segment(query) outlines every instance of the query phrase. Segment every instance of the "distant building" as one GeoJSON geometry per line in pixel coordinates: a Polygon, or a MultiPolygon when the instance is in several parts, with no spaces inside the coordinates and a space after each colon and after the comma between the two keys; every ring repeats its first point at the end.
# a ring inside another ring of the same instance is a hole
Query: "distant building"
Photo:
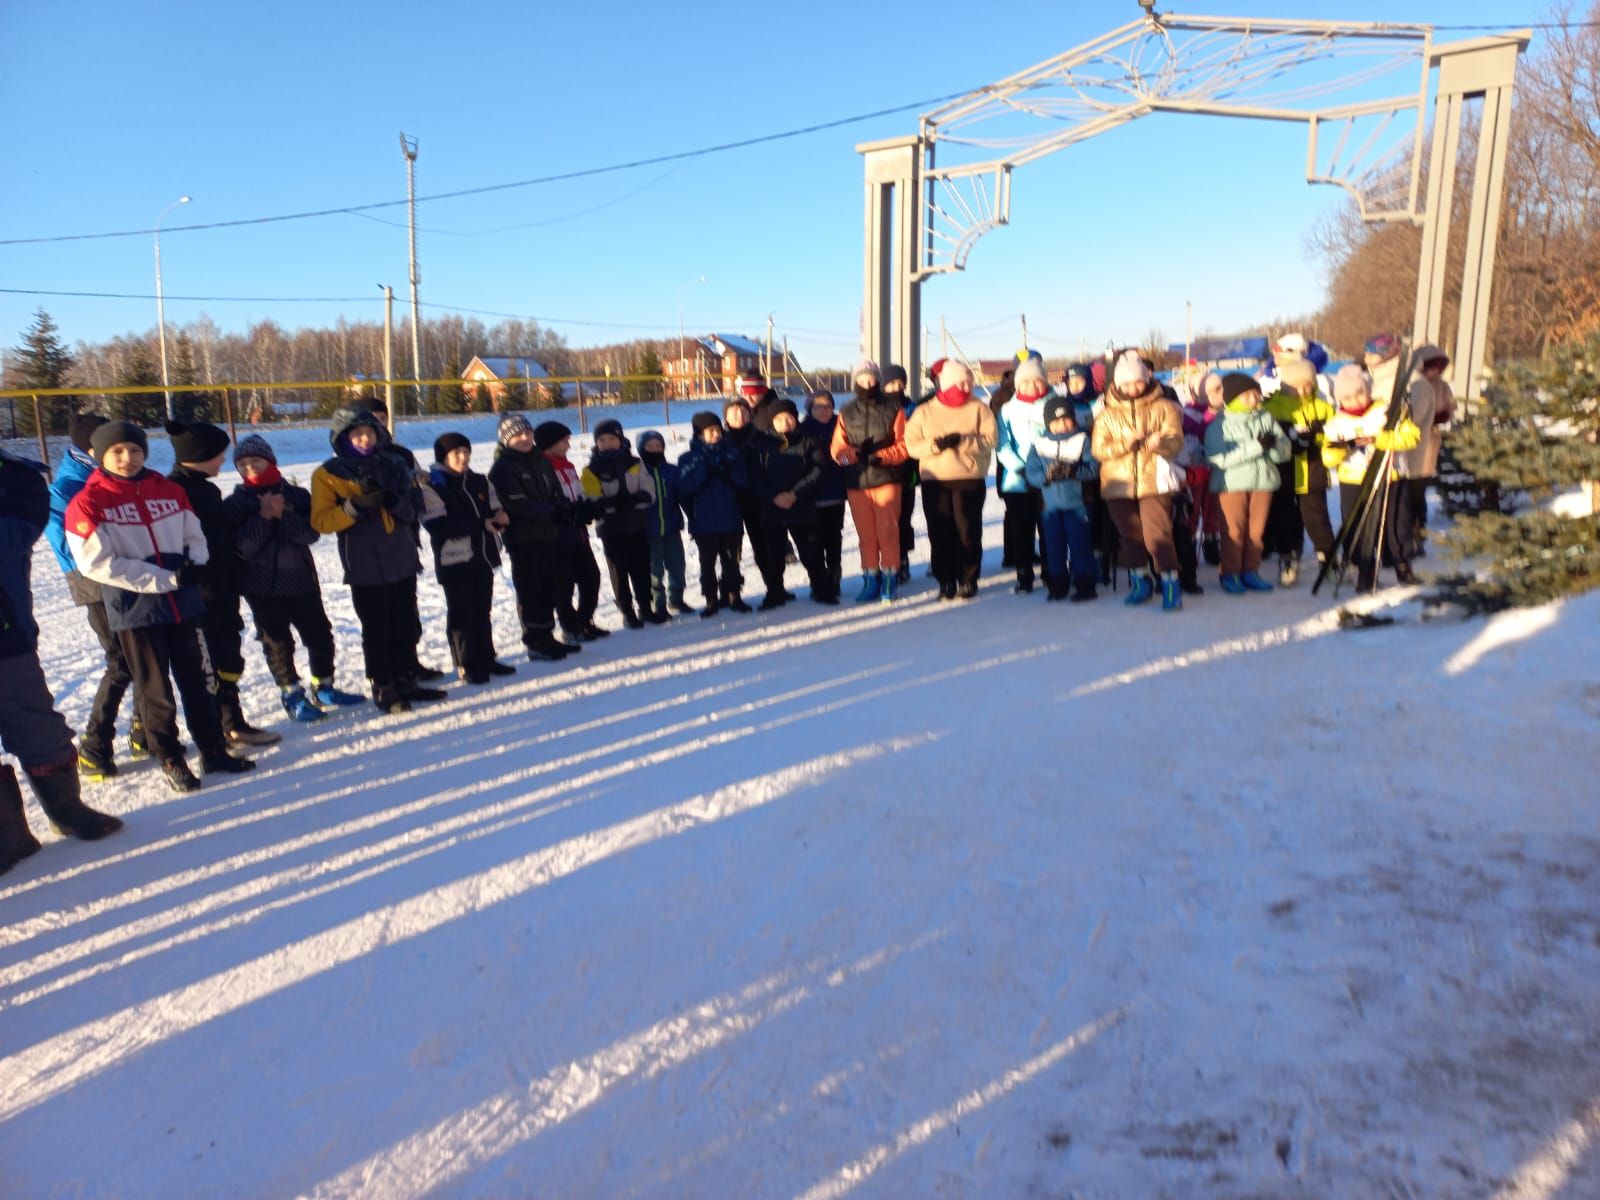
{"type": "Polygon", "coordinates": [[[560,397],[559,384],[534,382],[531,386],[527,381],[549,380],[549,373],[543,364],[530,358],[511,356],[475,356],[462,371],[463,384],[470,398],[482,388],[487,388],[493,412],[538,404],[554,404],[560,397]]]}
{"type": "MultiPolygon", "coordinates": [[[[730,395],[736,393],[738,376],[748,372],[762,372],[766,352],[763,343],[740,335],[714,333],[685,341],[682,356],[664,359],[663,368],[671,393],[681,397],[708,392],[730,395]]],[[[781,349],[774,347],[773,373],[781,373],[781,349]]],[[[791,369],[797,368],[791,355],[791,369]]]]}

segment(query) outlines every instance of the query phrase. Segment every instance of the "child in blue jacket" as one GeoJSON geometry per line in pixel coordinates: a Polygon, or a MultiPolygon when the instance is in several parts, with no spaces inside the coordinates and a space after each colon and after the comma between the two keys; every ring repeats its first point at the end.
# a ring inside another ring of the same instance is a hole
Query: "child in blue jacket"
{"type": "Polygon", "coordinates": [[[1095,478],[1097,469],[1091,456],[1088,431],[1079,428],[1077,409],[1071,397],[1051,396],[1043,405],[1044,428],[1029,446],[1024,472],[1028,486],[1041,494],[1044,549],[1043,576],[1050,602],[1068,598],[1069,579],[1071,587],[1070,602],[1081,602],[1096,599],[1098,568],[1094,555],[1090,519],[1082,484],[1095,478]]]}
{"type": "Polygon", "coordinates": [[[743,614],[753,611],[741,598],[742,580],[739,564],[742,550],[743,515],[740,495],[749,487],[745,455],[723,439],[722,421],[714,414],[702,412],[693,417],[694,443],[680,458],[678,486],[688,512],[690,532],[696,542],[700,563],[700,583],[705,602],[702,618],[714,617],[722,606],[743,614]]]}

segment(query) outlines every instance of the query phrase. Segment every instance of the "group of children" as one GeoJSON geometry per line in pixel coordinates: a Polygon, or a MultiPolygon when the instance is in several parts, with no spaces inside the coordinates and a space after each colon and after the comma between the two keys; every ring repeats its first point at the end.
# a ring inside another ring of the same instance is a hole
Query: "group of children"
{"type": "MultiPolygon", "coordinates": [[[[228,434],[211,424],[167,425],[178,466],[165,476],[145,468],[146,436],[137,426],[83,415],[52,487],[50,540],[104,653],[106,665],[77,752],[82,776],[115,776],[112,732],[123,693],[134,691],[131,748],[156,756],[175,790],[198,788],[178,736],[173,682],[204,772],[243,772],[255,765],[236,751],[280,739],[248,724],[240,705],[242,603],[247,604],[286,713],[303,722],[367,698],[335,687],[335,643],[310,547],[332,534],[360,627],[371,702],[388,714],[446,697],[417,655],[422,632],[416,591],[425,532],[446,604],[446,633],[457,675],[475,685],[516,670],[496,656],[490,615],[496,571],[508,560],[523,644],[531,659],[559,662],[608,632],[594,623],[601,578],[588,530],[597,533],[619,614],[632,630],[686,613],[684,529],[697,543],[703,616],[747,611],[741,562],[747,537],[764,586],[763,612],[797,599],[783,584],[786,563],[799,561],[817,604],[841,602],[843,521],[848,510],[857,530],[863,578],[856,602],[893,601],[905,582],[911,508],[919,492],[940,601],[975,598],[982,557],[982,514],[992,460],[1005,510],[1005,546],[1019,594],[1034,591],[1036,562],[1049,600],[1092,601],[1116,562],[1129,573],[1128,603],[1179,609],[1195,581],[1197,535],[1229,595],[1273,590],[1261,572],[1268,553],[1280,554],[1279,584],[1289,584],[1306,533],[1320,561],[1335,549],[1325,490],[1333,479],[1350,506],[1373,454],[1391,453],[1395,473],[1423,436],[1409,415],[1392,422],[1373,392],[1399,345],[1379,338],[1364,365],[1346,365],[1329,388],[1309,362],[1282,355],[1274,388],[1244,373],[1193,378],[1181,400],[1134,350],[1117,355],[1100,390],[1087,366],[1069,370],[1064,395],[1050,388],[1037,354],[1024,354],[999,401],[977,399],[967,366],[947,359],[931,365],[932,391],[913,399],[903,369],[858,363],[852,397],[836,412],[829,392],[812,394],[805,416],[758,378],[747,378],[721,412],[695,415],[692,442],[674,465],[661,432],[643,432],[636,451],[617,420],[599,423],[587,465],[570,461],[571,429],[509,413],[499,421],[493,465],[485,476],[471,469],[471,442],[458,432],[440,436],[425,472],[369,408],[341,407],[330,425],[331,456],[312,473],[309,490],[282,477],[269,442],[253,433],[232,450],[240,482],[226,499],[212,481],[227,457],[228,434]],[[309,656],[309,687],[296,671],[296,635],[309,656]]],[[[1381,532],[1354,549],[1362,588],[1371,588],[1382,560],[1410,579],[1409,488],[1386,488],[1381,532]]],[[[1442,353],[1419,353],[1419,377],[1443,374],[1442,353]]]]}

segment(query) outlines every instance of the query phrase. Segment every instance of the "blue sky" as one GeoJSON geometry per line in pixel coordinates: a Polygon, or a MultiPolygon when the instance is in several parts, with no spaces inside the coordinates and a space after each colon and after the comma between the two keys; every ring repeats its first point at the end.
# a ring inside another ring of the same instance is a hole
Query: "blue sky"
{"type": "MultiPolygon", "coordinates": [[[[194,202],[167,215],[166,228],[405,198],[399,130],[419,138],[418,194],[524,179],[693,149],[955,93],[1000,79],[1137,17],[1135,0],[964,5],[950,3],[759,5],[300,3],[257,5],[9,0],[0,11],[0,95],[7,113],[0,239],[149,228],[165,204],[187,192],[194,202]]],[[[769,313],[804,363],[846,365],[856,357],[862,287],[862,167],[856,143],[915,132],[915,111],[780,142],[671,164],[418,206],[423,301],[541,318],[577,345],[677,333],[680,299],[688,329],[760,333],[769,313]]],[[[1181,340],[1185,300],[1194,302],[1196,333],[1319,307],[1325,277],[1305,252],[1305,234],[1342,193],[1305,185],[1303,126],[1157,115],[1015,172],[1012,223],[981,240],[964,273],[932,279],[923,290],[925,324],[947,320],[969,355],[1009,353],[1020,341],[1019,312],[1046,353],[1062,355],[1159,330],[1181,340]]],[[[269,316],[288,327],[381,317],[380,283],[407,297],[404,206],[375,212],[162,236],[165,292],[173,296],[367,297],[347,303],[167,302],[169,324],[208,314],[226,330],[269,316]]],[[[153,250],[150,237],[0,246],[0,288],[152,293],[153,250]]],[[[0,295],[0,344],[15,345],[37,305],[50,309],[70,340],[155,328],[154,301],[0,295]]],[[[1544,6],[1515,0],[1343,0],[1341,19],[1513,25],[1542,19],[1544,6]]],[[[1326,17],[1326,6],[1241,1],[1194,8],[1231,15],[1326,17]]]]}

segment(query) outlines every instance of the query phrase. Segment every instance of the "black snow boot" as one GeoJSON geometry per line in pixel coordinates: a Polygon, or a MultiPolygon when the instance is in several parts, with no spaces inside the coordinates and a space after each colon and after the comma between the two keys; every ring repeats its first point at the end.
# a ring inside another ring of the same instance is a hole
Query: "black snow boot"
{"type": "Polygon", "coordinates": [[[40,849],[40,844],[28,827],[21,793],[12,766],[0,764],[0,874],[4,874],[14,865],[40,849]]]}
{"type": "Polygon", "coordinates": [[[233,774],[243,773],[256,769],[257,764],[251,759],[230,754],[225,745],[201,750],[202,774],[224,773],[233,774]]]}
{"type": "Polygon", "coordinates": [[[385,714],[405,713],[411,711],[411,706],[393,685],[373,683],[371,690],[371,694],[374,705],[385,714]]]}
{"type": "Polygon", "coordinates": [[[80,740],[77,761],[79,774],[85,780],[91,782],[101,782],[117,776],[118,772],[110,747],[99,746],[87,740],[80,740]]]}
{"type": "Polygon", "coordinates": [[[171,789],[175,792],[181,794],[191,793],[200,790],[202,786],[201,781],[193,773],[184,759],[178,758],[161,764],[161,770],[171,789]]]}
{"type": "Polygon", "coordinates": [[[407,676],[396,681],[395,690],[400,697],[407,701],[420,701],[429,702],[446,700],[448,695],[444,690],[422,686],[418,677],[407,676]]]}
{"type": "Polygon", "coordinates": [[[87,840],[97,840],[121,829],[124,823],[116,817],[93,810],[82,803],[79,779],[75,770],[75,757],[53,766],[25,772],[39,802],[51,824],[59,834],[87,840]]]}
{"type": "Polygon", "coordinates": [[[243,714],[237,684],[231,681],[218,679],[217,700],[220,721],[229,747],[277,745],[283,739],[281,734],[256,728],[249,724],[243,714]]]}

